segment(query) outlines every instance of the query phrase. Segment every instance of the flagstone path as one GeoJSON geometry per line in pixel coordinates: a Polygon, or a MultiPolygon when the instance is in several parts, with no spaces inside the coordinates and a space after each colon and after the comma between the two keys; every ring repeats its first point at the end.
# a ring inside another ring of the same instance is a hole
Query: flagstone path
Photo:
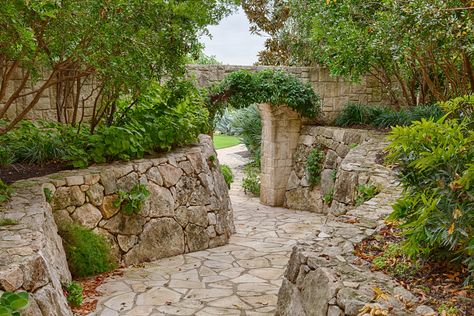
{"type": "Polygon", "coordinates": [[[93,315],[102,316],[137,315],[273,315],[276,307],[277,296],[292,247],[300,240],[315,237],[316,233],[324,239],[331,231],[324,215],[265,206],[260,204],[258,198],[252,198],[244,194],[241,189],[242,167],[247,161],[236,153],[245,151],[242,145],[217,151],[220,162],[229,165],[234,171],[236,178],[230,193],[234,211],[236,233],[232,236],[228,245],[220,247],[160,260],[135,267],[125,269],[123,276],[110,278],[98,289],[102,295],[98,300],[97,310],[93,315]]]}

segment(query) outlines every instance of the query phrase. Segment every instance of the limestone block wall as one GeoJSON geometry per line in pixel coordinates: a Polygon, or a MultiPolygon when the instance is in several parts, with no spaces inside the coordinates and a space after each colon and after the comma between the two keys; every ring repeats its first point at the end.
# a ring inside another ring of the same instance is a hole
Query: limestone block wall
{"type": "Polygon", "coordinates": [[[8,204],[0,206],[0,219],[11,219],[17,221],[17,225],[0,226],[0,291],[26,291],[30,293],[30,308],[21,315],[38,316],[62,315],[67,316],[72,315],[62,291],[62,284],[68,283],[71,278],[61,240],[57,233],[57,227],[54,221],[50,205],[45,201],[41,183],[37,181],[20,181],[13,186],[15,194],[8,204]]]}
{"type": "Polygon", "coordinates": [[[0,213],[0,218],[17,220],[18,224],[0,227],[0,290],[14,291],[23,290],[31,293],[33,303],[25,315],[72,315],[60,286],[71,280],[61,239],[58,234],[58,228],[64,223],[76,223],[106,236],[117,259],[128,265],[223,245],[227,242],[234,229],[232,208],[226,183],[221,173],[212,142],[209,136],[201,135],[199,145],[184,148],[153,158],[95,166],[86,169],[66,171],[44,177],[16,182],[14,186],[15,194],[0,213]],[[136,183],[145,184],[151,194],[139,214],[128,216],[112,205],[119,190],[129,191],[136,183]]]}
{"type": "Polygon", "coordinates": [[[261,161],[261,192],[260,199],[263,204],[274,206],[281,206],[284,202],[286,186],[291,169],[293,153],[295,151],[301,126],[301,116],[286,106],[273,106],[269,104],[260,104],[259,108],[262,119],[262,138],[261,161]]]}
{"type": "Polygon", "coordinates": [[[201,145],[172,152],[161,157],[94,167],[79,171],[61,173],[59,179],[50,181],[49,187],[53,195],[51,202],[54,217],[59,226],[64,223],[76,223],[107,237],[118,260],[126,265],[130,265],[223,245],[227,242],[234,229],[232,209],[226,185],[220,170],[210,137],[201,135],[201,145]],[[127,192],[138,183],[145,184],[151,194],[138,214],[126,215],[113,205],[119,190],[127,192]]]}
{"type": "MultiPolygon", "coordinates": [[[[325,121],[331,121],[347,102],[356,102],[368,104],[390,104],[390,99],[374,77],[364,77],[357,83],[338,77],[332,77],[327,69],[319,67],[290,67],[256,66],[218,65],[187,65],[188,77],[194,78],[199,86],[206,87],[224,79],[230,73],[238,70],[259,71],[266,69],[277,69],[286,71],[293,74],[305,82],[309,82],[315,91],[323,98],[323,117],[325,121]]],[[[56,103],[56,87],[52,86],[43,93],[37,105],[26,118],[33,119],[57,120],[56,103]]],[[[84,116],[84,121],[89,121],[92,115],[95,92],[94,91],[95,83],[91,80],[84,84],[81,102],[84,106],[79,109],[78,117],[84,116]]],[[[7,118],[13,118],[24,109],[32,97],[26,96],[14,103],[7,113],[7,118]]],[[[7,92],[7,96],[12,94],[14,88],[19,86],[23,76],[23,70],[17,69],[14,74],[13,81],[7,92]]],[[[26,93],[43,84],[46,80],[40,78],[37,82],[28,84],[27,89],[23,91],[26,93]]],[[[68,109],[68,115],[72,116],[72,109],[68,109]]],[[[0,102],[0,109],[5,105],[0,102]]]]}
{"type": "MultiPolygon", "coordinates": [[[[26,119],[42,119],[56,121],[58,120],[58,116],[56,104],[56,86],[54,85],[44,91],[35,107],[27,114],[26,119]]],[[[35,95],[25,95],[36,90],[45,83],[49,74],[45,71],[44,75],[34,82],[29,81],[25,87],[20,93],[26,96],[17,99],[7,110],[5,119],[13,119],[25,109],[35,95]]],[[[77,116],[78,120],[82,117],[86,123],[91,119],[95,94],[94,89],[97,86],[93,80],[87,80],[82,87],[83,94],[80,99],[81,106],[78,110],[77,116]]],[[[20,86],[25,73],[24,69],[17,68],[14,71],[6,93],[4,100],[0,100],[0,110],[2,110],[8,97],[13,94],[16,89],[20,86]]],[[[70,106],[66,111],[69,121],[73,114],[73,110],[70,106]]],[[[61,115],[64,121],[65,114],[63,112],[61,115]]],[[[2,70],[3,64],[0,64],[0,72],[2,70]]]]}
{"type": "Polygon", "coordinates": [[[385,182],[393,180],[393,172],[379,163],[377,159],[379,153],[384,149],[387,144],[384,140],[385,135],[379,132],[357,129],[347,129],[332,127],[305,125],[301,130],[297,147],[293,156],[292,166],[286,187],[285,198],[285,206],[289,208],[324,213],[330,212],[338,215],[353,207],[356,194],[357,185],[370,183],[380,187],[385,186],[385,182]],[[320,183],[312,188],[308,180],[307,161],[309,155],[315,147],[324,151],[320,183]]]}
{"type": "Polygon", "coordinates": [[[235,71],[241,70],[245,70],[253,72],[270,69],[284,70],[294,75],[304,82],[309,82],[313,88],[315,92],[321,96],[323,103],[322,111],[323,117],[323,121],[330,121],[335,118],[336,114],[349,102],[354,102],[368,104],[389,104],[391,103],[386,93],[375,78],[370,76],[363,77],[360,82],[355,83],[340,77],[335,77],[331,76],[328,69],[321,67],[289,67],[267,66],[247,66],[225,65],[187,65],[188,77],[194,78],[200,86],[206,87],[223,80],[227,75],[235,71]]]}

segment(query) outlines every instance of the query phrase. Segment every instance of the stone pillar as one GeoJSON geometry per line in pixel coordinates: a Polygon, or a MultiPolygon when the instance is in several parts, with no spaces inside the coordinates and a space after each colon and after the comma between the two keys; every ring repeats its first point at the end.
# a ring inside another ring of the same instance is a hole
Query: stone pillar
{"type": "Polygon", "coordinates": [[[285,106],[273,106],[269,104],[260,104],[259,107],[263,124],[262,137],[262,142],[261,165],[262,169],[261,178],[260,200],[264,204],[272,206],[282,206],[284,203],[286,188],[292,166],[292,158],[297,146],[301,125],[301,116],[296,112],[285,106]]]}

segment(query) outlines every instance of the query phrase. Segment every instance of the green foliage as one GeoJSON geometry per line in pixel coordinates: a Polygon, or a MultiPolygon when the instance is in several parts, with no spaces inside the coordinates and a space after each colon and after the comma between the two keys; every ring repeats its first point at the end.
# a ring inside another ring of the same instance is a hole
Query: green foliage
{"type": "Polygon", "coordinates": [[[230,74],[218,85],[211,89],[209,103],[214,106],[222,106],[227,105],[236,108],[247,107],[253,104],[264,103],[268,103],[275,106],[284,105],[288,106],[305,117],[314,118],[320,113],[321,101],[319,96],[315,94],[310,84],[301,82],[296,76],[282,71],[264,70],[259,72],[254,73],[246,71],[238,71],[230,74]]]}
{"type": "Polygon", "coordinates": [[[10,186],[6,184],[0,179],[0,203],[1,203],[8,201],[11,197],[11,193],[12,195],[13,191],[10,186]]]}
{"type": "Polygon", "coordinates": [[[310,153],[307,159],[306,164],[306,171],[307,179],[311,187],[313,187],[321,182],[321,178],[320,177],[322,169],[325,155],[324,151],[319,147],[315,147],[310,153]]]}
{"type": "Polygon", "coordinates": [[[0,226],[17,225],[18,223],[18,221],[14,219],[4,218],[5,219],[0,219],[0,226]]]}
{"type": "Polygon", "coordinates": [[[29,305],[29,293],[25,292],[12,293],[7,291],[2,293],[0,297],[0,316],[20,316],[20,311],[26,309],[29,305]]]}
{"type": "Polygon", "coordinates": [[[232,182],[233,184],[234,178],[232,171],[230,167],[224,164],[221,164],[220,167],[221,172],[228,187],[230,189],[232,182]]]}
{"type": "Polygon", "coordinates": [[[53,195],[52,191],[48,188],[44,188],[43,191],[45,198],[48,203],[51,202],[53,195]]]}
{"type": "Polygon", "coordinates": [[[256,163],[254,162],[249,164],[244,167],[244,176],[242,186],[243,187],[245,192],[249,192],[254,195],[256,196],[260,196],[260,166],[256,163]]]}
{"type": "Polygon", "coordinates": [[[42,121],[22,121],[17,128],[5,134],[0,136],[0,147],[8,151],[13,162],[44,164],[50,162],[59,162],[68,163],[76,167],[85,167],[92,163],[102,163],[117,160],[127,160],[141,158],[146,153],[165,150],[195,142],[199,134],[208,131],[208,114],[204,107],[204,101],[198,90],[188,82],[175,82],[164,87],[154,83],[149,85],[147,90],[140,95],[130,108],[129,99],[124,97],[119,104],[119,110],[116,114],[113,126],[100,125],[93,135],[86,127],[77,129],[69,125],[42,121]]]}
{"type": "Polygon", "coordinates": [[[362,205],[365,202],[371,199],[379,193],[380,191],[376,186],[370,183],[366,184],[362,184],[357,186],[357,194],[355,200],[355,205],[358,206],[362,205]]]}
{"type": "Polygon", "coordinates": [[[133,186],[129,192],[127,192],[120,190],[118,193],[118,198],[113,202],[114,206],[118,208],[120,207],[121,211],[128,215],[139,214],[141,210],[143,205],[150,195],[150,193],[145,184],[140,184],[140,183],[133,186]]]}
{"type": "MultiPolygon", "coordinates": [[[[238,1],[230,0],[202,0],[178,1],[156,0],[131,1],[71,0],[45,0],[43,1],[5,1],[0,8],[0,60],[16,62],[24,69],[28,70],[33,81],[40,77],[43,71],[50,73],[52,80],[62,79],[57,74],[62,73],[72,85],[76,85],[76,79],[93,78],[105,100],[113,102],[105,102],[101,105],[111,109],[117,96],[126,93],[137,94],[146,87],[147,81],[182,76],[189,55],[194,55],[203,50],[199,38],[207,32],[207,26],[217,23],[234,9],[238,1]]],[[[7,93],[4,99],[9,99],[16,90],[12,89],[11,95],[7,93]]]]}
{"type": "Polygon", "coordinates": [[[459,315],[459,311],[456,306],[453,306],[452,303],[444,303],[438,308],[438,312],[442,315],[451,316],[455,316],[459,315]]]}
{"type": "Polygon", "coordinates": [[[253,104],[246,108],[240,109],[234,112],[233,118],[231,124],[231,132],[239,137],[250,153],[253,160],[259,162],[261,154],[262,128],[262,123],[259,110],[255,104],[253,104]]]}
{"type": "Polygon", "coordinates": [[[468,2],[461,0],[446,1],[442,0],[433,0],[428,3],[424,0],[404,1],[395,0],[377,1],[356,0],[352,1],[310,1],[288,0],[290,15],[286,24],[286,34],[279,37],[283,41],[291,43],[293,56],[297,58],[300,63],[321,65],[328,68],[333,75],[340,75],[357,80],[365,75],[374,74],[382,86],[389,89],[391,98],[406,105],[413,105],[442,100],[471,91],[473,80],[472,74],[468,74],[473,62],[472,45],[474,40],[472,10],[464,9],[468,2]]]}
{"type": "Polygon", "coordinates": [[[337,170],[335,169],[336,170],[332,170],[331,177],[334,182],[336,181],[337,177],[337,170]]]}
{"type": "Polygon", "coordinates": [[[80,283],[73,281],[68,284],[65,289],[66,289],[66,295],[68,303],[73,307],[80,307],[83,301],[83,289],[80,283]]]}
{"type": "Polygon", "coordinates": [[[74,277],[83,277],[95,275],[113,270],[116,266],[116,263],[111,254],[110,246],[105,237],[95,233],[90,230],[78,225],[69,225],[60,228],[60,236],[62,237],[68,263],[70,271],[74,277]]]}
{"type": "Polygon", "coordinates": [[[408,127],[394,127],[389,138],[392,142],[388,148],[389,152],[388,161],[398,165],[402,184],[404,191],[402,196],[395,205],[391,218],[402,222],[401,226],[407,239],[404,249],[412,256],[421,255],[438,255],[443,254],[456,260],[463,261],[474,277],[474,211],[474,163],[474,130],[470,128],[471,122],[462,114],[463,119],[456,118],[457,111],[448,113],[451,119],[444,117],[438,120],[423,120],[408,127]]]}
{"type": "Polygon", "coordinates": [[[444,115],[440,107],[431,105],[424,105],[407,108],[398,111],[388,108],[359,104],[350,103],[339,113],[335,121],[335,125],[340,126],[356,126],[360,125],[365,126],[372,126],[380,128],[385,128],[393,126],[405,126],[409,125],[414,121],[424,118],[432,118],[437,119],[444,115]]]}
{"type": "Polygon", "coordinates": [[[389,244],[383,251],[380,255],[375,257],[372,262],[376,269],[380,270],[384,270],[394,277],[405,277],[408,275],[412,275],[418,270],[418,265],[405,256],[401,246],[398,244],[389,244]]]}
{"type": "Polygon", "coordinates": [[[322,198],[326,205],[331,205],[332,202],[334,197],[334,189],[331,190],[331,191],[323,195],[323,198],[322,198]]]}
{"type": "Polygon", "coordinates": [[[234,135],[232,130],[232,126],[231,125],[234,119],[234,115],[236,110],[231,108],[226,108],[221,112],[223,113],[218,113],[214,119],[213,126],[214,124],[214,130],[226,135],[234,135]]]}

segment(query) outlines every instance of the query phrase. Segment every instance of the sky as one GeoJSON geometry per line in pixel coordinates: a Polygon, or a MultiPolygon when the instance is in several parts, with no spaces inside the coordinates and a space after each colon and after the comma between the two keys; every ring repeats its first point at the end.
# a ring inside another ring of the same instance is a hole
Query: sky
{"type": "Polygon", "coordinates": [[[215,26],[210,26],[209,30],[212,35],[212,40],[208,37],[202,37],[201,40],[205,46],[204,53],[209,56],[214,55],[218,60],[224,64],[235,65],[252,65],[258,60],[257,53],[263,49],[265,38],[261,36],[251,34],[249,30],[249,23],[244,11],[240,7],[237,12],[221,21],[219,25],[215,26]]]}

